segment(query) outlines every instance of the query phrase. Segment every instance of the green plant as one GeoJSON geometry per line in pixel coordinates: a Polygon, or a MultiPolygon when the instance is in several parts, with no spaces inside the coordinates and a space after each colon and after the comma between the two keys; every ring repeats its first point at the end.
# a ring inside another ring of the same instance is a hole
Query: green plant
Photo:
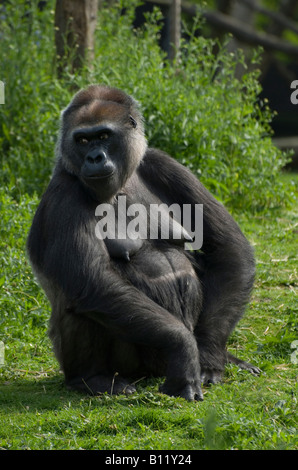
{"type": "Polygon", "coordinates": [[[259,210],[286,205],[292,193],[276,178],[288,158],[272,145],[270,137],[270,114],[267,108],[262,109],[258,103],[259,84],[257,72],[245,74],[240,81],[235,78],[235,67],[242,58],[229,54],[225,47],[195,34],[196,24],[193,31],[187,31],[187,40],[183,40],[181,50],[174,64],[169,63],[158,45],[160,30],[160,14],[156,9],[148,18],[143,28],[133,31],[134,2],[121,2],[115,6],[100,10],[96,35],[96,45],[94,66],[72,75],[67,68],[61,81],[57,79],[55,73],[53,8],[54,2],[47,2],[47,8],[40,13],[33,5],[28,17],[28,3],[15,8],[13,1],[5,6],[4,14],[10,19],[5,23],[0,48],[6,85],[6,104],[0,107],[1,182],[15,194],[26,192],[43,191],[49,179],[53,162],[53,151],[57,133],[60,110],[66,106],[74,90],[93,82],[100,82],[125,89],[139,100],[144,114],[149,144],[163,149],[188,166],[217,197],[234,209],[243,210],[259,210]],[[216,55],[213,51],[215,46],[219,49],[216,55]],[[126,5],[126,15],[121,13],[126,5]]]}

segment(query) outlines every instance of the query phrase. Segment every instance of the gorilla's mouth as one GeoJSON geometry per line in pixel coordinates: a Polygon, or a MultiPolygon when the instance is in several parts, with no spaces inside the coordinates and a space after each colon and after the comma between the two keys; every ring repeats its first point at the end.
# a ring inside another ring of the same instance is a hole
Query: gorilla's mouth
{"type": "Polygon", "coordinates": [[[88,180],[107,179],[109,178],[115,173],[116,169],[115,165],[110,161],[107,162],[91,163],[87,160],[83,164],[81,168],[81,173],[82,177],[88,179],[88,180]]]}
{"type": "Polygon", "coordinates": [[[104,171],[100,171],[99,173],[93,172],[83,171],[83,178],[88,180],[105,179],[110,177],[114,174],[115,170],[113,169],[111,169],[104,171]]]}
{"type": "Polygon", "coordinates": [[[85,175],[84,178],[87,179],[93,179],[91,180],[98,179],[103,179],[111,177],[114,173],[114,171],[111,171],[111,172],[104,174],[85,175]]]}

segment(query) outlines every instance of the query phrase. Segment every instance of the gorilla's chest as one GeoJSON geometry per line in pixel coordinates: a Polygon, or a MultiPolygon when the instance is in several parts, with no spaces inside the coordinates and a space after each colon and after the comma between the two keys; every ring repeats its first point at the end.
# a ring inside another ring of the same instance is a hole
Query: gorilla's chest
{"type": "Polygon", "coordinates": [[[158,240],[163,240],[172,245],[181,246],[193,239],[191,237],[181,224],[181,212],[179,206],[174,204],[169,207],[156,198],[147,196],[151,203],[135,202],[124,193],[118,195],[114,204],[102,204],[97,207],[96,211],[96,215],[99,219],[96,226],[96,233],[99,238],[103,239],[111,258],[122,259],[129,261],[142,247],[145,240],[150,243],[154,243],[158,240]]]}

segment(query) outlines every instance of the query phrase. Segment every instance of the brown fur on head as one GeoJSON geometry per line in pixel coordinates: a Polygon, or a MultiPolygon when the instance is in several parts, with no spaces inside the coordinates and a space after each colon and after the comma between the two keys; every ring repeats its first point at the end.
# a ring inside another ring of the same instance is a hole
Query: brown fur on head
{"type": "Polygon", "coordinates": [[[143,122],[143,118],[138,108],[137,102],[123,91],[116,88],[100,85],[91,85],[85,89],[79,91],[74,97],[62,114],[62,118],[65,125],[69,123],[69,118],[75,114],[75,119],[79,121],[84,119],[84,117],[89,115],[94,122],[97,120],[112,120],[122,118],[127,118],[131,117],[135,122],[139,132],[144,132],[143,122]]]}

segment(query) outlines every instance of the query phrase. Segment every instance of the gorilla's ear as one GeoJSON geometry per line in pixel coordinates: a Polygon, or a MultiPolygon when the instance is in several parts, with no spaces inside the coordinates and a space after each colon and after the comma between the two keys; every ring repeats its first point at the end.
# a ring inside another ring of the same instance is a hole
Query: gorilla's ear
{"type": "Polygon", "coordinates": [[[135,119],[130,115],[129,116],[130,123],[131,123],[133,128],[136,128],[137,127],[137,123],[135,119]]]}

